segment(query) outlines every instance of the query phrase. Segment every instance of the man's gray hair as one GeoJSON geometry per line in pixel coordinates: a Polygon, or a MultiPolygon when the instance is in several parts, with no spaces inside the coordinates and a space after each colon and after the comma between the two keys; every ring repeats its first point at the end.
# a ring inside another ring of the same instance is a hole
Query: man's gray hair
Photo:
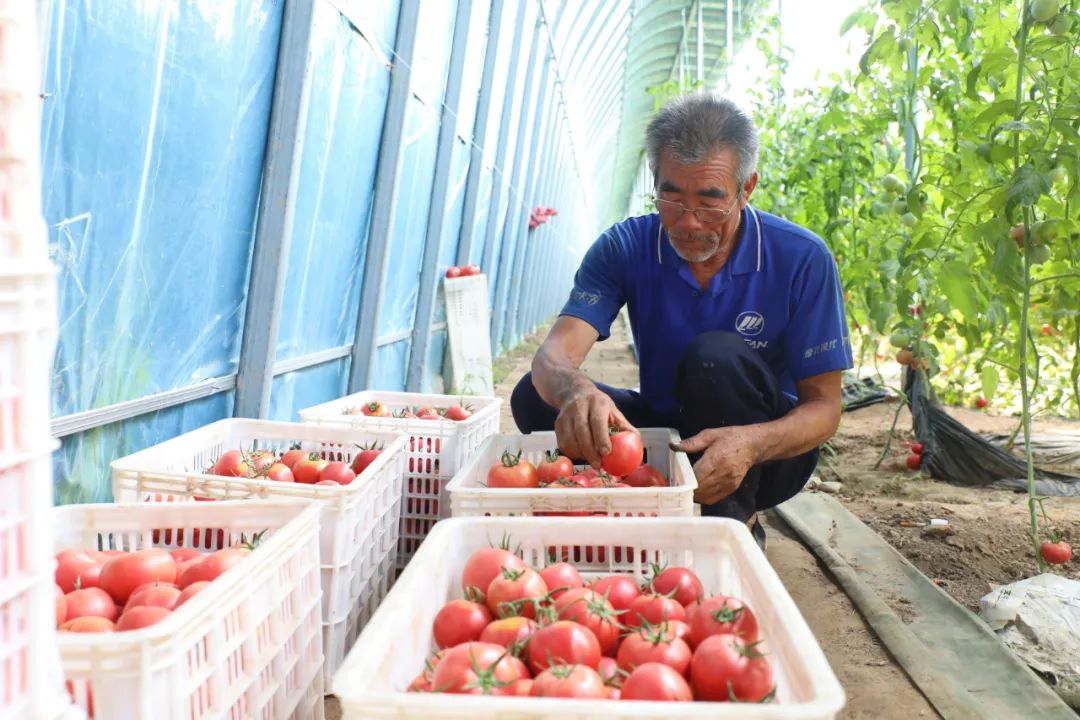
{"type": "Polygon", "coordinates": [[[712,152],[729,147],[735,149],[738,156],[737,178],[739,193],[755,170],[759,148],[759,136],[753,119],[732,100],[709,94],[691,94],[676,99],[657,112],[651,120],[646,130],[646,153],[655,184],[658,179],[660,157],[663,151],[668,151],[676,161],[685,164],[694,164],[704,161],[712,152]]]}

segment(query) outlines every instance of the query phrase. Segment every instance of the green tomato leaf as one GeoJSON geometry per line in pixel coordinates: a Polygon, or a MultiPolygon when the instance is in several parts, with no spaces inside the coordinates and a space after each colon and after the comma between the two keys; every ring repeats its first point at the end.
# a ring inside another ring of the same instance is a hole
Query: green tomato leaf
{"type": "Polygon", "coordinates": [[[960,263],[949,263],[942,268],[938,279],[939,285],[951,304],[969,320],[973,319],[978,315],[979,307],[970,272],[967,266],[960,263]]]}
{"type": "Polygon", "coordinates": [[[1000,379],[997,368],[993,365],[985,363],[980,374],[983,396],[988,400],[992,398],[996,392],[1000,379]]]}

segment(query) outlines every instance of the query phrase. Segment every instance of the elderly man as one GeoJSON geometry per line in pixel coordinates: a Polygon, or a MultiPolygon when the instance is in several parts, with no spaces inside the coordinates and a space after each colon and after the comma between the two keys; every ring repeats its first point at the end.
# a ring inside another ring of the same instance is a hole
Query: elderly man
{"type": "Polygon", "coordinates": [[[823,241],[812,232],[748,205],[759,178],[755,170],[759,141],[753,120],[730,100],[699,94],[678,99],[658,112],[647,128],[646,151],[655,182],[656,213],[625,220],[608,229],[590,248],[577,271],[571,296],[511,398],[513,416],[522,433],[554,429],[562,452],[597,466],[610,449],[609,428],[674,427],[684,438],[678,450],[689,454],[699,485],[695,498],[704,513],[745,520],[763,548],[765,536],[755,513],[789,499],[804,486],[816,464],[820,445],[837,430],[841,411],[841,373],[853,365],[840,284],[834,259],[823,241]],[[640,361],[640,390],[620,389],[592,381],[578,369],[595,342],[608,338],[611,324],[625,303],[640,361]]]}

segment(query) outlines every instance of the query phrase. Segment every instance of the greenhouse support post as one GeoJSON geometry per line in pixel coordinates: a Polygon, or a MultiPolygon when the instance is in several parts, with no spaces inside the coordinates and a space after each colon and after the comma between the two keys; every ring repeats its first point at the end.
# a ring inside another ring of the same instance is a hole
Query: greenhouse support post
{"type": "Polygon", "coordinates": [[[410,91],[410,67],[413,60],[419,13],[419,0],[402,0],[395,38],[395,58],[391,71],[390,84],[377,165],[372,205],[372,214],[356,328],[351,356],[348,392],[353,393],[371,386],[377,349],[376,338],[389,259],[388,245],[393,226],[398,190],[398,173],[401,159],[405,109],[410,91]]]}
{"type": "Polygon", "coordinates": [[[263,166],[262,179],[236,383],[234,416],[265,418],[268,414],[281,306],[295,211],[296,195],[302,162],[312,67],[310,47],[314,17],[313,4],[308,0],[289,0],[285,3],[271,106],[271,114],[263,166]]]}
{"type": "Polygon", "coordinates": [[[461,230],[456,260],[457,265],[470,264],[474,245],[475,222],[480,180],[483,168],[483,145],[486,141],[491,120],[491,97],[499,48],[504,4],[501,0],[491,0],[484,63],[476,109],[469,164],[465,186],[461,230]]]}
{"type": "Polygon", "coordinates": [[[439,132],[431,199],[422,258],[417,306],[412,329],[412,339],[406,377],[406,391],[415,392],[421,390],[431,337],[435,294],[439,285],[437,273],[446,213],[446,201],[454,147],[457,141],[457,116],[461,99],[462,79],[471,22],[472,0],[458,0],[447,79],[439,132]]]}

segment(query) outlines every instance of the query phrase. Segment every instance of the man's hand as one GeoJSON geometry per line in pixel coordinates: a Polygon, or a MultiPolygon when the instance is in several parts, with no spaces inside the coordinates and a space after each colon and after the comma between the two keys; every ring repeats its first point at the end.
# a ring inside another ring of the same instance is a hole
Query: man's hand
{"type": "Polygon", "coordinates": [[[600,467],[602,457],[611,451],[609,428],[614,426],[624,430],[637,431],[626,419],[609,396],[594,387],[590,389],[582,389],[573,393],[563,406],[555,422],[555,432],[560,451],[573,459],[583,459],[595,468],[600,467]]]}
{"type": "Polygon", "coordinates": [[[705,430],[692,437],[671,446],[673,450],[689,453],[703,452],[702,457],[693,466],[698,485],[694,498],[700,504],[713,504],[726,498],[738,489],[750,468],[758,462],[759,451],[757,445],[758,433],[753,426],[730,426],[705,430]]]}

